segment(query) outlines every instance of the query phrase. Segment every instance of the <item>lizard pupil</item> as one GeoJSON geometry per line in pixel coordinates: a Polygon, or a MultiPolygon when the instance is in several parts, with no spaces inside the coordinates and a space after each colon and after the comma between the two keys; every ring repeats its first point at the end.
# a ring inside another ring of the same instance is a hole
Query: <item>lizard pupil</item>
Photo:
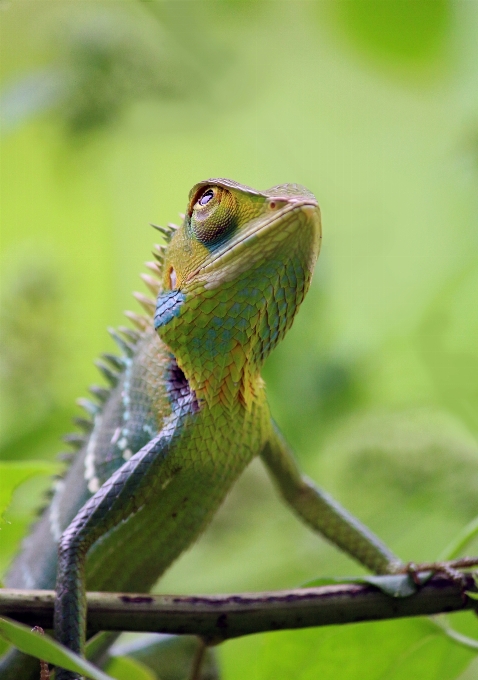
{"type": "Polygon", "coordinates": [[[208,189],[201,197],[199,200],[199,204],[202,206],[206,205],[214,196],[214,193],[212,189],[208,189]]]}

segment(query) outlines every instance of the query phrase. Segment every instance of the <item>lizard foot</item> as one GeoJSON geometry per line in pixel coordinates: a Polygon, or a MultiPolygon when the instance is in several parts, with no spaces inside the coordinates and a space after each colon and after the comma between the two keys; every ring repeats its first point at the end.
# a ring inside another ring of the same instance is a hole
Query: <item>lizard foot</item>
{"type": "Polygon", "coordinates": [[[468,586],[466,574],[462,570],[478,565],[478,557],[465,557],[449,561],[442,561],[422,563],[417,564],[410,562],[403,567],[403,572],[409,574],[417,586],[421,585],[421,581],[419,577],[419,572],[430,571],[434,573],[442,573],[455,583],[460,589],[463,602],[467,600],[466,590],[468,586]]]}

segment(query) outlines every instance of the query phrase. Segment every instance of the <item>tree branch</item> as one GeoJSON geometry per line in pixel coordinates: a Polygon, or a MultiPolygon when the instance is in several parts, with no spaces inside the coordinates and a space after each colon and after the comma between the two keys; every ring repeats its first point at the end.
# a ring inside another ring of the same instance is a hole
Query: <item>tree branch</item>
{"type": "MultiPolygon", "coordinates": [[[[222,595],[194,595],[186,596],[112,593],[88,593],[88,630],[90,634],[100,630],[156,632],[178,634],[196,634],[213,642],[259,632],[433,614],[471,609],[478,606],[477,602],[463,594],[465,590],[476,591],[472,576],[463,574],[463,589],[453,579],[438,573],[422,586],[414,595],[403,598],[395,598],[384,594],[374,586],[361,584],[341,584],[290,590],[222,595]]],[[[53,626],[54,591],[0,589],[0,614],[32,626],[37,625],[47,629],[53,626]]]]}

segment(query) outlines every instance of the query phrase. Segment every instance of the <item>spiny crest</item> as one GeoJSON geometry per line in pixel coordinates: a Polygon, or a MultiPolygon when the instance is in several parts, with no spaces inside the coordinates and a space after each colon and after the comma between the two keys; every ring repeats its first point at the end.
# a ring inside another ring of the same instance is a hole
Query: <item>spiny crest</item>
{"type": "MultiPolygon", "coordinates": [[[[161,279],[167,245],[163,244],[154,244],[153,255],[158,264],[157,266],[152,262],[147,262],[146,266],[159,278],[161,279]]],[[[179,226],[173,223],[168,223],[167,227],[152,224],[150,225],[161,233],[167,244],[171,241],[172,237],[179,228],[179,226]]],[[[150,287],[151,281],[147,282],[143,274],[142,278],[153,293],[153,294],[157,295],[157,291],[150,287]]],[[[181,215],[182,220],[184,220],[184,215],[181,215]]]]}
{"type": "MultiPolygon", "coordinates": [[[[75,457],[76,451],[65,451],[60,453],[56,456],[58,460],[67,464],[67,466],[71,464],[75,457]]],[[[47,490],[46,495],[47,493],[49,498],[53,497],[54,493],[54,488],[50,488],[52,489],[47,490]]],[[[43,505],[40,509],[40,513],[43,508],[43,505]]]]}
{"type": "Polygon", "coordinates": [[[140,315],[132,311],[127,311],[123,312],[127,318],[142,332],[146,330],[150,325],[148,318],[142,315],[140,315]]]}
{"type": "Polygon", "coordinates": [[[143,294],[139,292],[134,292],[133,295],[147,313],[148,317],[152,317],[155,311],[156,305],[155,301],[149,298],[143,294]]]}
{"type": "Polygon", "coordinates": [[[168,223],[167,227],[162,227],[162,226],[151,223],[151,226],[160,232],[164,238],[167,243],[169,242],[176,231],[179,227],[173,223],[168,223]]]}
{"type": "MultiPolygon", "coordinates": [[[[49,508],[55,493],[55,484],[52,483],[51,487],[44,491],[41,498],[40,505],[34,510],[34,518],[30,525],[30,532],[41,517],[49,508]]],[[[62,453],[57,456],[58,460],[69,464],[74,457],[76,452],[69,452],[62,453]]],[[[54,482],[55,477],[52,475],[52,482],[54,482]]]]}
{"type": "Polygon", "coordinates": [[[115,387],[118,383],[119,379],[119,375],[118,372],[112,370],[105,364],[98,360],[97,359],[94,363],[110,385],[111,387],[115,387]]]}
{"type": "Polygon", "coordinates": [[[91,432],[93,428],[94,423],[90,420],[85,418],[77,417],[73,417],[73,421],[83,432],[87,434],[91,432]]]}
{"type": "Polygon", "coordinates": [[[86,441],[85,436],[79,433],[71,433],[63,436],[63,441],[69,445],[76,450],[82,448],[86,441]]]}
{"type": "MultiPolygon", "coordinates": [[[[88,388],[95,400],[83,398],[78,399],[77,403],[86,413],[87,417],[74,417],[73,422],[80,430],[65,435],[63,439],[71,449],[58,454],[57,458],[66,464],[63,473],[57,476],[57,480],[63,478],[76,455],[77,451],[87,444],[89,435],[93,431],[96,416],[100,413],[111,394],[111,390],[118,384],[121,374],[136,351],[136,346],[145,331],[151,328],[151,318],[155,309],[155,301],[141,293],[134,293],[135,297],[146,311],[147,316],[131,311],[124,311],[125,315],[136,329],[121,326],[116,330],[112,328],[107,328],[109,333],[119,348],[121,353],[120,357],[110,353],[103,353],[101,359],[94,362],[110,387],[93,385],[88,388]]],[[[161,287],[162,269],[164,261],[166,246],[158,244],[154,246],[153,255],[156,261],[145,262],[147,268],[151,274],[142,274],[141,278],[156,299],[161,287]]],[[[44,497],[44,502],[38,511],[38,517],[44,512],[55,492],[55,484],[44,497]]],[[[157,227],[168,242],[178,227],[170,223],[167,229],[157,227]]]]}
{"type": "MultiPolygon", "coordinates": [[[[124,337],[129,339],[129,345],[134,351],[137,343],[141,339],[141,334],[137,331],[128,327],[124,326],[118,326],[118,330],[124,337]]],[[[129,350],[124,349],[125,353],[129,350]]],[[[124,348],[124,344],[122,344],[121,347],[124,348]]]]}
{"type": "Polygon", "coordinates": [[[141,277],[150,291],[156,296],[157,296],[161,288],[161,282],[156,279],[152,276],[148,274],[141,274],[141,277]]]}
{"type": "Polygon", "coordinates": [[[153,251],[153,255],[158,262],[161,267],[161,269],[164,264],[164,260],[166,249],[166,245],[156,244],[155,243],[153,251]]]}
{"type": "Polygon", "coordinates": [[[127,365],[124,358],[110,353],[102,353],[102,358],[108,362],[112,368],[117,370],[118,372],[122,372],[127,365]]]}
{"type": "Polygon", "coordinates": [[[93,394],[100,403],[106,402],[111,392],[109,388],[93,385],[89,387],[89,391],[93,394]]]}
{"type": "MultiPolygon", "coordinates": [[[[107,381],[110,387],[93,385],[88,389],[97,401],[81,398],[77,400],[77,404],[86,411],[88,418],[74,417],[74,422],[81,431],[68,434],[63,437],[64,441],[75,451],[65,452],[59,455],[61,460],[70,463],[76,451],[84,446],[87,442],[88,437],[94,426],[94,420],[97,414],[101,412],[103,405],[108,399],[111,393],[111,389],[119,383],[121,373],[125,370],[129,360],[134,356],[136,345],[146,330],[151,327],[151,317],[155,309],[155,300],[151,299],[142,293],[132,293],[146,311],[147,316],[141,315],[131,311],[125,311],[125,315],[138,330],[132,329],[122,325],[116,330],[110,327],[108,332],[120,349],[120,356],[110,353],[103,353],[100,360],[95,361],[96,366],[107,381]]],[[[162,268],[166,246],[157,244],[154,248],[153,254],[157,262],[151,261],[145,263],[147,268],[152,274],[142,274],[141,278],[154,296],[158,296],[161,286],[162,268]]],[[[178,227],[170,223],[167,229],[157,227],[168,241],[178,227]]]]}
{"type": "Polygon", "coordinates": [[[146,261],[145,265],[153,274],[155,276],[160,280],[162,275],[162,271],[160,266],[156,262],[150,261],[146,261]]]}
{"type": "MultiPolygon", "coordinates": [[[[113,328],[109,327],[108,332],[112,338],[116,343],[122,353],[125,357],[130,358],[134,355],[135,350],[135,346],[130,342],[122,338],[117,331],[113,328]]],[[[131,339],[132,339],[128,332],[122,333],[131,339]]],[[[120,358],[123,366],[125,365],[124,360],[120,358]]],[[[122,332],[120,327],[119,331],[122,332]]],[[[128,331],[128,329],[125,330],[128,331]]]]}
{"type": "MultiPolygon", "coordinates": [[[[153,252],[156,262],[152,261],[145,262],[145,266],[153,275],[147,273],[139,275],[150,291],[154,296],[154,300],[139,292],[134,292],[133,295],[143,308],[147,314],[147,318],[128,311],[124,314],[134,323],[136,327],[143,331],[151,327],[151,318],[155,312],[156,304],[156,299],[162,287],[161,283],[166,245],[155,244],[153,252]]],[[[170,223],[169,227],[173,228],[173,231],[179,227],[170,223]]],[[[163,228],[155,227],[163,231],[163,228]]]]}
{"type": "MultiPolygon", "coordinates": [[[[122,326],[117,329],[118,331],[113,328],[108,328],[109,333],[118,346],[121,352],[120,356],[109,353],[102,353],[102,359],[108,363],[101,361],[96,361],[95,364],[112,387],[116,386],[119,381],[121,372],[125,369],[129,361],[134,355],[137,343],[142,335],[135,330],[122,326]]],[[[104,403],[109,396],[110,390],[101,387],[93,386],[89,389],[100,403],[104,403]]],[[[132,319],[143,331],[146,326],[147,320],[132,312],[125,312],[126,316],[132,319]]],[[[85,407],[83,401],[79,404],[85,407]]]]}
{"type": "Polygon", "coordinates": [[[79,398],[76,403],[87,412],[88,415],[94,418],[99,412],[101,407],[97,404],[89,399],[83,398],[79,398]]]}
{"type": "MultiPolygon", "coordinates": [[[[142,332],[151,327],[151,317],[153,316],[156,306],[155,299],[152,299],[140,292],[134,292],[133,295],[147,313],[147,317],[140,316],[130,311],[124,313],[142,332]]],[[[163,263],[163,255],[159,256],[163,247],[159,245],[155,247],[159,250],[153,253],[160,263],[158,266],[155,262],[146,262],[145,265],[157,278],[147,274],[140,274],[143,281],[154,296],[156,298],[161,288],[161,283],[159,279],[161,278],[161,267],[163,263]]]]}

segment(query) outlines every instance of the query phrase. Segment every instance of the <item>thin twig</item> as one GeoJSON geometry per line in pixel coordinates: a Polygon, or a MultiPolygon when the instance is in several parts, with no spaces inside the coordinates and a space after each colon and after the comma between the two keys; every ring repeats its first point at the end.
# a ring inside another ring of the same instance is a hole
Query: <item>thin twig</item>
{"type": "Polygon", "coordinates": [[[207,647],[205,641],[201,638],[198,639],[198,644],[193,660],[191,672],[190,680],[200,680],[201,670],[207,647]]]}
{"type": "MultiPolygon", "coordinates": [[[[40,669],[40,680],[50,680],[50,673],[48,664],[46,661],[39,659],[40,669]]],[[[32,631],[40,635],[44,636],[44,629],[39,626],[34,626],[32,631]]]]}

